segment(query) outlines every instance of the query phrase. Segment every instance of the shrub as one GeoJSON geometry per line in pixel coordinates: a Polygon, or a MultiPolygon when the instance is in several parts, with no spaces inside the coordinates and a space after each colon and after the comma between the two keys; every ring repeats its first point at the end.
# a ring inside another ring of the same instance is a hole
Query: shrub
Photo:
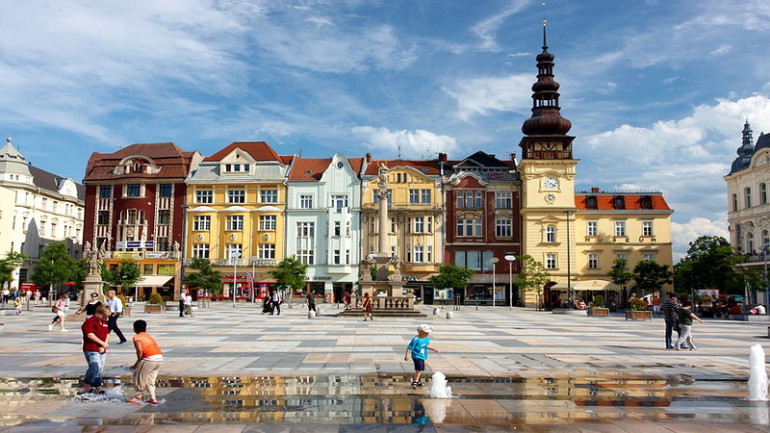
{"type": "Polygon", "coordinates": [[[146,304],[155,305],[163,305],[163,300],[161,296],[157,293],[152,293],[149,298],[149,299],[146,304]]]}
{"type": "Polygon", "coordinates": [[[122,303],[123,306],[126,306],[127,304],[127,300],[125,296],[121,294],[122,295],[116,295],[116,297],[120,299],[122,303]]]}
{"type": "Polygon", "coordinates": [[[629,304],[628,309],[631,311],[647,311],[647,302],[640,298],[636,298],[629,304]]]}
{"type": "Polygon", "coordinates": [[[604,301],[603,296],[599,295],[596,295],[594,299],[590,306],[594,308],[605,308],[605,304],[604,301]]]}

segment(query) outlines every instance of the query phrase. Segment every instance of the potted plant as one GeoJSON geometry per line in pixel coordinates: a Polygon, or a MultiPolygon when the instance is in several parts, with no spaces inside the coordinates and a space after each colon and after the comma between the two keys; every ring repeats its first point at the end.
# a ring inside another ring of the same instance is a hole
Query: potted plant
{"type": "Polygon", "coordinates": [[[626,312],[626,320],[652,320],[652,312],[648,310],[647,304],[644,300],[639,298],[636,298],[630,301],[626,312]]]}
{"type": "Polygon", "coordinates": [[[165,312],[165,305],[163,300],[161,296],[157,293],[152,293],[149,298],[145,305],[145,313],[158,312],[165,312]]]}
{"type": "Polygon", "coordinates": [[[604,301],[602,296],[596,296],[593,301],[590,305],[588,311],[588,316],[600,316],[605,317],[609,316],[609,309],[605,307],[604,301]]]}

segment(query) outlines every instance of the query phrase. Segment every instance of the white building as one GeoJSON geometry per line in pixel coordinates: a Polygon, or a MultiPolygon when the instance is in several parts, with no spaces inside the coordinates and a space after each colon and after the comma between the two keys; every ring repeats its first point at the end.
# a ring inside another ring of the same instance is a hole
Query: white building
{"type": "Polygon", "coordinates": [[[363,158],[347,158],[338,152],[332,158],[318,159],[296,159],[289,174],[286,220],[286,256],[296,256],[298,260],[309,265],[308,272],[309,289],[320,295],[324,295],[328,301],[340,300],[347,289],[353,294],[355,282],[359,281],[361,184],[360,179],[364,163],[363,158]]]}
{"type": "Polygon", "coordinates": [[[21,153],[14,147],[9,137],[7,143],[0,151],[0,254],[4,257],[9,251],[25,253],[30,258],[14,274],[12,286],[18,287],[20,283],[27,282],[31,269],[47,243],[57,241],[66,241],[70,254],[77,259],[81,258],[85,190],[83,186],[74,182],[71,178],[64,178],[31,165],[21,153]]]}

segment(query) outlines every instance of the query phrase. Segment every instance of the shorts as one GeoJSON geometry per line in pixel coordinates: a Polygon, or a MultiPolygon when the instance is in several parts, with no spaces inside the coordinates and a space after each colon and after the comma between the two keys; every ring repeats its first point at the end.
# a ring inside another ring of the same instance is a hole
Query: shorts
{"type": "Polygon", "coordinates": [[[412,360],[413,360],[415,371],[424,371],[425,369],[425,361],[426,360],[413,358],[412,360]]]}
{"type": "Polygon", "coordinates": [[[65,312],[60,309],[56,313],[58,317],[63,318],[66,316],[65,312]]]}

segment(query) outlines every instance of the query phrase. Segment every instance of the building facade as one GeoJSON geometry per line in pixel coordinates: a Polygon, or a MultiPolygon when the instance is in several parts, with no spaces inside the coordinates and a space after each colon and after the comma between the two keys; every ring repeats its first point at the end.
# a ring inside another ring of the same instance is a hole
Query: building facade
{"type": "Polygon", "coordinates": [[[353,293],[359,277],[361,234],[361,177],[364,158],[348,158],[339,153],[329,159],[302,158],[295,159],[288,177],[288,198],[286,216],[286,256],[294,256],[307,266],[308,290],[330,301],[341,301],[346,291],[353,293]]]}
{"type": "Polygon", "coordinates": [[[188,186],[186,227],[187,241],[185,245],[185,258],[208,258],[224,275],[222,296],[231,298],[235,289],[235,297],[249,298],[264,296],[276,283],[270,273],[284,257],[287,192],[286,183],[293,156],[279,156],[266,142],[234,142],[203,160],[189,175],[186,181],[188,186]]]}
{"type": "Polygon", "coordinates": [[[4,259],[7,252],[21,252],[29,258],[14,272],[11,287],[19,288],[21,283],[29,283],[29,277],[46,244],[64,240],[72,257],[79,259],[82,254],[82,241],[84,225],[85,188],[70,178],[64,178],[31,165],[12,143],[9,137],[6,144],[0,150],[0,253],[4,259]]]}
{"type": "Polygon", "coordinates": [[[184,151],[172,143],[133,144],[110,154],[93,153],[89,159],[84,180],[86,188],[86,203],[84,241],[97,248],[103,246],[107,253],[105,264],[113,272],[122,260],[132,260],[138,262],[143,274],[141,280],[132,288],[121,288],[129,296],[136,292],[139,299],[147,299],[151,293],[157,292],[166,298],[176,298],[179,293],[181,272],[180,251],[185,238],[183,227],[186,192],[185,180],[190,171],[196,167],[202,158],[201,153],[184,151]]]}

